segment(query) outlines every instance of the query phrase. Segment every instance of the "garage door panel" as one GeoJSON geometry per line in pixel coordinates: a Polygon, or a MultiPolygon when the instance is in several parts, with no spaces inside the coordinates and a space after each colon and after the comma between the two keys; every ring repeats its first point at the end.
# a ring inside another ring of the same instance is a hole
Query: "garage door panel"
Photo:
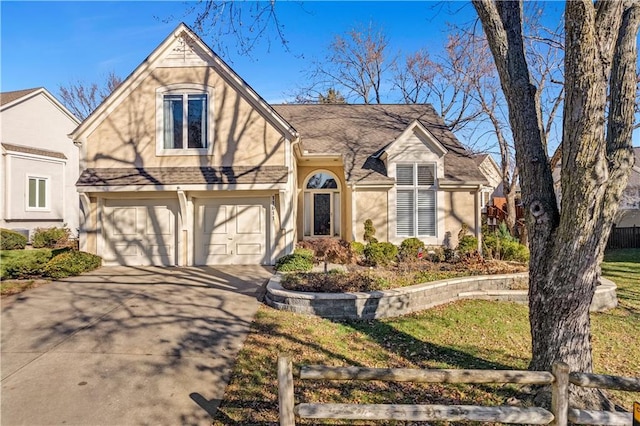
{"type": "Polygon", "coordinates": [[[114,251],[120,255],[126,257],[137,257],[139,253],[138,245],[134,243],[132,244],[114,244],[113,247],[114,251]]]}
{"type": "Polygon", "coordinates": [[[104,205],[103,239],[104,243],[102,254],[106,265],[115,264],[134,266],[149,265],[175,265],[176,238],[177,202],[165,200],[112,200],[106,199],[104,205]]]}
{"type": "Polygon", "coordinates": [[[161,206],[159,207],[150,207],[147,209],[146,220],[145,233],[152,236],[159,235],[169,236],[174,235],[175,214],[167,207],[161,206]]]}
{"type": "Polygon", "coordinates": [[[236,244],[236,253],[239,255],[261,255],[264,251],[264,246],[261,244],[236,244]]]}
{"type": "Polygon", "coordinates": [[[236,234],[263,234],[264,232],[263,222],[264,210],[263,206],[257,205],[250,206],[244,205],[237,205],[236,224],[236,234]]]}
{"type": "Polygon", "coordinates": [[[227,228],[228,222],[228,210],[229,206],[221,206],[204,206],[204,234],[220,234],[224,235],[228,232],[227,228]]]}
{"type": "Polygon", "coordinates": [[[114,235],[137,235],[137,231],[138,213],[136,207],[128,207],[126,208],[115,208],[110,216],[109,214],[108,216],[114,235]]]}

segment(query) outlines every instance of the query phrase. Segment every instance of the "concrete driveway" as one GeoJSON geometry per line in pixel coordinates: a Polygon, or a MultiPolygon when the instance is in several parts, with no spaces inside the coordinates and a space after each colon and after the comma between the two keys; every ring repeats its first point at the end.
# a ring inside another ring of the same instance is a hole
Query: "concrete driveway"
{"type": "Polygon", "coordinates": [[[208,424],[221,398],[236,356],[246,336],[257,309],[256,294],[272,272],[266,267],[231,266],[225,267],[154,268],[106,267],[85,275],[56,282],[2,300],[1,327],[1,400],[0,421],[2,425],[137,425],[142,424],[165,425],[208,424]]]}

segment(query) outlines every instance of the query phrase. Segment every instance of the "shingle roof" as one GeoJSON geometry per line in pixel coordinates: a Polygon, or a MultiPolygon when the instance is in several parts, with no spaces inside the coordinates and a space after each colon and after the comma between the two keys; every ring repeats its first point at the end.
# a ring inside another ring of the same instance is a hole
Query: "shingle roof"
{"type": "Polygon", "coordinates": [[[0,93],[0,106],[7,104],[25,96],[42,88],[40,87],[34,88],[15,91],[5,92],[0,93]]]}
{"type": "Polygon", "coordinates": [[[6,143],[1,143],[2,147],[9,151],[25,153],[37,155],[54,158],[67,159],[64,153],[49,150],[18,145],[6,143]]]}
{"type": "Polygon", "coordinates": [[[287,168],[283,166],[240,167],[158,167],[136,168],[92,168],[84,170],[76,184],[78,186],[117,186],[140,185],[176,185],[199,184],[236,184],[285,183],[287,179],[287,168]]]}
{"type": "Polygon", "coordinates": [[[394,181],[387,174],[384,163],[375,156],[398,137],[414,120],[418,120],[448,151],[444,158],[445,170],[444,181],[457,182],[486,182],[485,178],[478,169],[472,157],[448,129],[441,118],[430,105],[360,105],[338,104],[288,104],[273,106],[275,110],[289,122],[299,132],[303,149],[313,153],[332,153],[345,155],[345,173],[348,181],[373,183],[379,181],[394,181]]]}

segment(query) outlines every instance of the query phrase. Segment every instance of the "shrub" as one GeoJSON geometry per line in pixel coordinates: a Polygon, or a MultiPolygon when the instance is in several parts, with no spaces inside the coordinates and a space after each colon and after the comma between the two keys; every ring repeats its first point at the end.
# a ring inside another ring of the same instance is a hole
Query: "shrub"
{"type": "Polygon", "coordinates": [[[294,254],[297,254],[301,256],[306,257],[312,260],[313,261],[315,253],[312,249],[302,248],[299,247],[294,250],[294,254]]]}
{"type": "Polygon", "coordinates": [[[313,258],[299,253],[293,252],[295,253],[283,256],[276,261],[275,268],[276,271],[284,272],[299,271],[310,271],[313,266],[313,258]]]}
{"type": "Polygon", "coordinates": [[[460,238],[457,248],[458,252],[462,255],[468,254],[477,251],[478,241],[476,237],[469,235],[465,235],[460,238]]]}
{"type": "Polygon", "coordinates": [[[373,223],[371,219],[366,219],[364,223],[364,229],[363,240],[368,243],[375,243],[378,241],[375,237],[375,233],[376,231],[373,225],[373,223]]]}
{"type": "Polygon", "coordinates": [[[50,228],[37,228],[32,238],[32,246],[35,248],[51,248],[64,247],[70,244],[70,230],[67,228],[62,228],[52,227],[50,228]]]}
{"type": "Polygon", "coordinates": [[[27,238],[23,235],[17,232],[10,230],[2,228],[0,231],[0,249],[5,250],[11,250],[24,249],[27,242],[27,238]]]}
{"type": "Polygon", "coordinates": [[[397,260],[398,248],[391,243],[385,242],[372,242],[374,243],[367,244],[364,249],[364,255],[367,263],[373,266],[385,266],[394,261],[397,260]]]}
{"type": "Polygon", "coordinates": [[[102,260],[100,257],[83,251],[68,251],[57,255],[47,262],[43,269],[43,275],[56,279],[63,278],[76,275],[93,270],[101,266],[102,260]]]}
{"type": "Polygon", "coordinates": [[[401,260],[405,261],[414,260],[418,260],[418,255],[421,250],[424,254],[425,243],[418,238],[412,237],[413,238],[408,238],[402,241],[399,250],[399,255],[401,260]]]}
{"type": "Polygon", "coordinates": [[[500,227],[498,232],[494,233],[489,232],[483,236],[483,251],[485,255],[494,259],[510,261],[524,262],[528,262],[529,258],[529,252],[526,246],[521,244],[507,232],[500,232],[500,227]]]}
{"type": "Polygon", "coordinates": [[[30,250],[22,253],[26,255],[12,259],[4,264],[4,270],[3,279],[19,279],[33,277],[38,277],[44,275],[44,267],[51,258],[51,252],[48,250],[30,250]]]}
{"type": "Polygon", "coordinates": [[[319,238],[315,239],[305,240],[298,243],[299,248],[309,249],[313,251],[316,262],[328,262],[344,264],[353,263],[355,256],[351,249],[350,244],[345,241],[334,238],[319,238]]]}
{"type": "Polygon", "coordinates": [[[446,257],[445,256],[445,248],[436,246],[437,247],[430,247],[426,249],[427,255],[427,259],[432,262],[444,262],[446,257]]]}
{"type": "Polygon", "coordinates": [[[358,256],[362,256],[364,254],[364,250],[365,246],[364,244],[357,241],[352,241],[350,244],[351,250],[354,254],[358,256]]]}
{"type": "Polygon", "coordinates": [[[503,260],[512,261],[523,262],[528,262],[529,258],[529,251],[526,246],[523,245],[516,241],[503,241],[502,251],[503,249],[502,258],[503,260]]]}

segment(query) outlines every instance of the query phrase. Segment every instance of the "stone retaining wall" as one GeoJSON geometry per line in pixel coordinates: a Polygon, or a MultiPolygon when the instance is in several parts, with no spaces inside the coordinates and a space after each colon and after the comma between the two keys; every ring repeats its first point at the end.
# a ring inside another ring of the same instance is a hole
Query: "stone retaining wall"
{"type": "MultiPolygon", "coordinates": [[[[318,316],[331,319],[370,319],[400,316],[461,299],[470,299],[501,300],[528,303],[527,290],[510,290],[510,288],[526,286],[528,281],[528,273],[522,273],[487,276],[477,276],[457,278],[432,282],[390,290],[352,293],[320,293],[289,291],[280,286],[281,274],[275,274],[268,284],[265,299],[266,304],[277,309],[318,316]]],[[[616,285],[609,280],[602,278],[590,307],[590,311],[604,311],[617,306],[616,285]]]]}

